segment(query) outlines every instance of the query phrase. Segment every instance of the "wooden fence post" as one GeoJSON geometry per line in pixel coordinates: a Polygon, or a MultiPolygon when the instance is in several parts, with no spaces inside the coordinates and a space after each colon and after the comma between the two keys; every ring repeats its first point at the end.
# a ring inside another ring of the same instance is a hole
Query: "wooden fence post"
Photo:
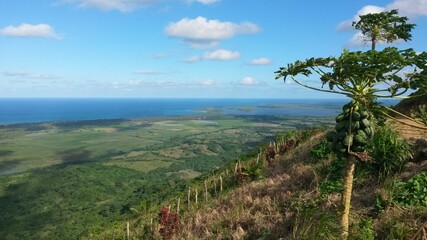
{"type": "Polygon", "coordinates": [[[220,192],[224,191],[223,190],[223,182],[221,174],[220,176],[220,192]]]}
{"type": "Polygon", "coordinates": [[[177,214],[179,214],[180,206],[180,198],[178,198],[177,205],[177,214]]]}
{"type": "Polygon", "coordinates": [[[208,194],[207,183],[205,179],[204,183],[205,187],[205,201],[208,201],[208,194]]]}
{"type": "Polygon", "coordinates": [[[191,191],[191,187],[189,187],[188,192],[188,200],[187,198],[188,203],[188,207],[190,207],[190,199],[191,191]]]}
{"type": "Polygon", "coordinates": [[[128,220],[127,223],[127,239],[130,239],[130,225],[128,220]]]}

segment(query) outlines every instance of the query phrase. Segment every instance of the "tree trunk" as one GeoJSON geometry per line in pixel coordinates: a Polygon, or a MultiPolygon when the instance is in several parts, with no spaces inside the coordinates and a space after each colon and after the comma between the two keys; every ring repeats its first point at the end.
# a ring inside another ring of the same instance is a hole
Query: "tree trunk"
{"type": "Polygon", "coordinates": [[[351,199],[353,183],[353,176],[355,168],[355,161],[354,157],[350,156],[348,160],[345,172],[343,190],[341,202],[342,211],[341,216],[341,225],[342,231],[341,235],[344,240],[348,238],[349,230],[349,216],[351,203],[351,199]]]}

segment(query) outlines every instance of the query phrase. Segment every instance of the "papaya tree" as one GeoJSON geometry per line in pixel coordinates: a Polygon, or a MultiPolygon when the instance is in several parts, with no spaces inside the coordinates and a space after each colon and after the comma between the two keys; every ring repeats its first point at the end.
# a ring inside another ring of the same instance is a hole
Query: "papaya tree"
{"type": "Polygon", "coordinates": [[[335,130],[329,139],[332,143],[332,149],[337,155],[346,159],[346,165],[341,203],[341,211],[340,224],[342,228],[342,239],[348,238],[350,204],[353,182],[353,175],[357,161],[365,162],[370,160],[366,150],[368,144],[372,139],[375,129],[374,123],[381,113],[387,114],[378,100],[382,98],[408,98],[407,93],[413,91],[425,94],[427,79],[427,52],[416,52],[412,49],[400,50],[395,47],[387,47],[380,51],[375,50],[375,43],[382,38],[382,34],[389,36],[393,33],[392,37],[385,38],[389,43],[399,39],[410,40],[411,36],[410,32],[414,25],[406,25],[407,18],[393,18],[389,17],[397,15],[397,10],[389,12],[374,14],[369,14],[369,18],[360,15],[361,20],[353,25],[369,38],[371,38],[372,48],[368,51],[360,51],[352,52],[345,49],[339,57],[311,58],[301,61],[297,61],[279,69],[276,73],[276,80],[283,77],[286,82],[287,77],[297,84],[310,89],[329,93],[343,95],[352,100],[343,106],[342,111],[336,118],[335,130]],[[317,75],[321,82],[321,87],[315,87],[307,85],[298,76],[311,77],[317,75]],[[397,19],[397,24],[389,22],[397,19]],[[405,26],[398,31],[392,28],[399,28],[405,26]]]}
{"type": "Polygon", "coordinates": [[[371,43],[371,49],[375,50],[377,43],[381,41],[389,43],[393,42],[399,39],[406,41],[411,40],[412,36],[410,32],[416,25],[408,23],[407,24],[408,18],[399,16],[397,10],[390,10],[392,11],[372,14],[368,14],[360,16],[360,20],[351,24],[355,29],[360,30],[364,37],[365,37],[364,41],[371,43]]]}

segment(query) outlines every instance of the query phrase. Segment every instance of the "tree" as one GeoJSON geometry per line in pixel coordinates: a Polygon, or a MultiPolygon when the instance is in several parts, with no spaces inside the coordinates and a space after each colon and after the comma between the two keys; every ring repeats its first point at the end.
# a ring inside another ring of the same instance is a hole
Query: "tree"
{"type": "Polygon", "coordinates": [[[389,12],[384,12],[373,14],[369,14],[361,16],[359,22],[353,22],[352,25],[355,29],[360,30],[365,37],[367,38],[364,40],[371,43],[372,50],[375,50],[376,44],[380,41],[384,41],[388,43],[394,42],[399,39],[406,41],[411,40],[412,36],[410,32],[415,26],[415,24],[407,24],[408,18],[406,17],[398,17],[398,10],[392,10],[389,12]]]}
{"type": "Polygon", "coordinates": [[[364,35],[371,39],[372,50],[364,52],[360,51],[352,52],[345,50],[339,57],[311,58],[304,61],[297,61],[279,69],[276,73],[276,79],[290,77],[292,81],[304,87],[319,91],[344,95],[353,100],[343,106],[343,112],[336,117],[335,132],[331,138],[333,149],[338,155],[347,159],[347,164],[344,177],[344,187],[341,202],[341,218],[342,236],[345,240],[348,236],[350,204],[353,180],[353,176],[356,161],[368,161],[369,157],[366,152],[367,143],[371,140],[375,129],[373,124],[379,113],[388,114],[376,99],[383,98],[408,98],[404,95],[409,89],[418,90],[424,95],[426,91],[427,75],[427,52],[417,53],[412,49],[400,50],[394,47],[389,47],[379,51],[375,51],[375,42],[384,39],[389,43],[400,39],[407,40],[411,38],[410,31],[414,25],[406,24],[407,18],[396,17],[398,11],[394,11],[360,16],[361,20],[353,25],[356,29],[360,29],[364,35]],[[299,75],[310,77],[313,73],[319,75],[322,83],[322,88],[308,86],[295,77],[299,75]],[[329,89],[322,89],[326,84],[329,89]]]}

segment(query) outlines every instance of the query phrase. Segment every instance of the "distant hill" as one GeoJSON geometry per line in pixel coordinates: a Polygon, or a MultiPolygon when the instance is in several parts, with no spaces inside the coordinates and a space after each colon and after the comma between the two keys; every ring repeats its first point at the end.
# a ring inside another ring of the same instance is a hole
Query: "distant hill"
{"type": "MultiPolygon", "coordinates": [[[[396,110],[406,115],[410,116],[416,108],[420,105],[422,105],[427,104],[427,95],[422,95],[424,96],[416,97],[417,98],[404,99],[397,104],[394,108],[396,110]]],[[[420,91],[419,91],[413,94],[418,95],[420,91]]]]}

